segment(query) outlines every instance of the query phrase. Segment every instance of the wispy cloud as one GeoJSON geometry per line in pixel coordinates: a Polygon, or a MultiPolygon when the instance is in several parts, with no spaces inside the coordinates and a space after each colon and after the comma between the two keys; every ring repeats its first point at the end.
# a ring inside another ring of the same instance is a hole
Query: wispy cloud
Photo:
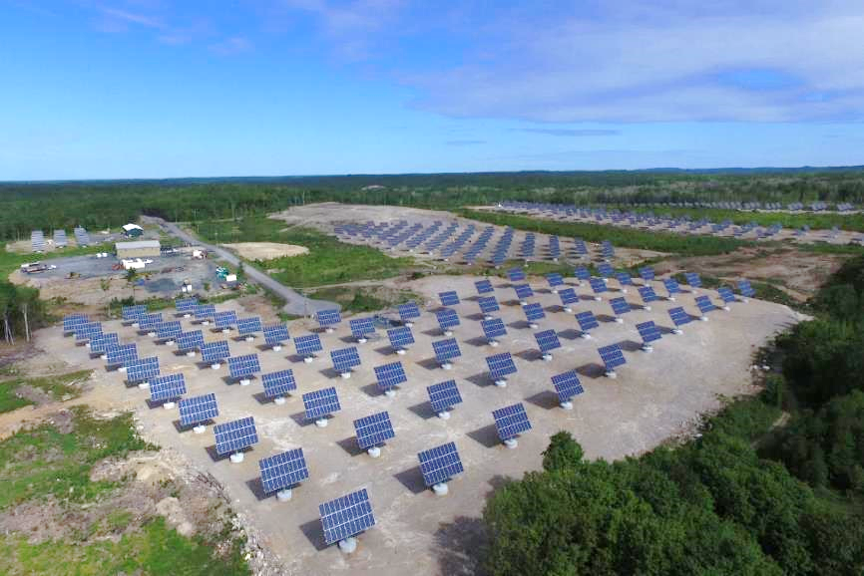
{"type": "Polygon", "coordinates": [[[133,12],[117,8],[107,7],[101,7],[100,10],[103,16],[106,18],[120,23],[137,25],[149,28],[164,29],[165,25],[159,18],[140,13],[133,12]]]}
{"type": "Polygon", "coordinates": [[[618,136],[622,131],[610,129],[578,129],[556,128],[515,128],[514,131],[547,135],[561,137],[587,137],[610,136],[618,136]]]}

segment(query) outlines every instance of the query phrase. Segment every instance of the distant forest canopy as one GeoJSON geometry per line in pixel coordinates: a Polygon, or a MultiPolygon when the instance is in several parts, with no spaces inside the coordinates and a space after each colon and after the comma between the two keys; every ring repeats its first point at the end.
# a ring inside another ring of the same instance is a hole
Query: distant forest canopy
{"type": "Polygon", "coordinates": [[[32,229],[72,228],[78,224],[92,230],[116,227],[145,214],[177,221],[197,221],[238,217],[283,209],[294,205],[328,201],[355,203],[400,205],[443,209],[513,200],[590,205],[604,203],[647,203],[693,201],[720,201],[803,202],[812,201],[864,203],[864,166],[826,169],[765,169],[602,171],[378,175],[94,181],[0,183],[0,239],[27,239],[32,229]]]}

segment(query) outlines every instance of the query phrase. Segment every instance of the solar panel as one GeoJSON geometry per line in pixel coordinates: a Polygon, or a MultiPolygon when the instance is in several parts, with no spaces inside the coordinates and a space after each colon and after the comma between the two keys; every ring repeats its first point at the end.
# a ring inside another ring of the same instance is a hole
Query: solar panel
{"type": "Polygon", "coordinates": [[[284,324],[276,324],[274,325],[270,325],[263,328],[263,332],[266,344],[270,347],[280,345],[291,338],[290,337],[287,326],[284,324]]]}
{"type": "Polygon", "coordinates": [[[508,375],[517,373],[517,369],[509,352],[502,353],[486,357],[486,362],[491,376],[495,379],[503,379],[508,375]]]}
{"type": "Polygon", "coordinates": [[[229,357],[228,361],[230,376],[236,379],[245,378],[261,371],[259,360],[257,354],[249,354],[233,357],[229,357]]]}
{"type": "Polygon", "coordinates": [[[495,297],[490,296],[490,297],[478,297],[478,303],[483,314],[492,314],[490,313],[500,310],[499,305],[495,297]]]}
{"type": "Polygon", "coordinates": [[[592,289],[595,294],[599,294],[608,291],[608,288],[605,282],[602,278],[590,278],[589,283],[592,289]]]}
{"type": "Polygon", "coordinates": [[[412,302],[409,302],[398,306],[398,310],[400,317],[403,322],[407,322],[420,317],[420,311],[416,303],[412,302]]]}
{"type": "Polygon", "coordinates": [[[150,357],[133,361],[126,364],[127,370],[126,376],[128,382],[133,384],[146,382],[151,378],[158,376],[160,372],[159,362],[158,357],[150,357]]]}
{"type": "Polygon", "coordinates": [[[535,338],[541,353],[546,353],[552,350],[560,348],[561,346],[558,336],[554,330],[551,329],[535,333],[535,338]]]}
{"type": "Polygon", "coordinates": [[[575,371],[569,371],[564,373],[556,375],[552,377],[552,382],[558,397],[560,403],[564,403],[568,402],[575,396],[582,394],[584,390],[578,377],[575,371]]]}
{"type": "Polygon", "coordinates": [[[558,291],[558,295],[560,299],[563,306],[568,307],[573,303],[577,303],[579,299],[578,296],[573,288],[566,288],[558,291]]]}
{"type": "Polygon", "coordinates": [[[102,334],[102,326],[101,322],[89,322],[76,326],[74,330],[75,334],[75,339],[80,342],[89,340],[92,337],[97,336],[102,334]]]}
{"type": "Polygon", "coordinates": [[[157,338],[162,340],[169,339],[174,339],[182,333],[182,327],[179,321],[160,322],[156,327],[157,338]]]}
{"type": "Polygon", "coordinates": [[[388,338],[392,347],[397,350],[402,349],[409,345],[414,343],[414,338],[410,328],[406,327],[397,327],[387,331],[388,338]]]}
{"type": "Polygon", "coordinates": [[[698,273],[688,272],[684,273],[687,284],[693,288],[698,288],[702,286],[702,282],[700,277],[698,273]]]}
{"type": "Polygon", "coordinates": [[[461,356],[461,352],[455,338],[445,340],[435,341],[432,344],[434,352],[438,361],[440,362],[444,362],[461,356]]]}
{"type": "Polygon", "coordinates": [[[672,278],[662,280],[666,289],[670,299],[672,299],[674,295],[681,292],[680,287],[677,281],[672,278]]]}
{"type": "Polygon", "coordinates": [[[628,286],[633,284],[631,276],[625,272],[620,272],[615,275],[618,281],[620,286],[628,286]]]}
{"type": "Polygon", "coordinates": [[[341,410],[337,392],[335,387],[328,388],[304,394],[302,396],[305,412],[305,418],[308,420],[315,420],[323,418],[341,410]]]}
{"type": "Polygon", "coordinates": [[[242,336],[249,335],[262,331],[262,322],[260,317],[255,317],[243,318],[237,320],[237,328],[238,334],[242,336]]]}
{"type": "Polygon", "coordinates": [[[265,493],[269,494],[298,484],[309,477],[309,473],[302,449],[298,448],[258,460],[262,486],[265,493]]]}
{"type": "Polygon", "coordinates": [[[553,288],[563,285],[564,281],[562,275],[559,273],[549,273],[545,276],[549,286],[553,288]]]}
{"type": "Polygon", "coordinates": [[[455,405],[462,403],[461,395],[457,387],[455,380],[449,380],[444,382],[438,383],[427,387],[431,405],[433,410],[437,413],[449,412],[455,405]]]}
{"type": "Polygon", "coordinates": [[[247,417],[241,419],[225,423],[215,425],[213,429],[216,440],[216,451],[220,456],[226,454],[238,452],[259,442],[253,417],[247,417]]]}
{"type": "Polygon", "coordinates": [[[499,438],[503,441],[514,439],[519,435],[531,429],[531,425],[522,402],[499,409],[492,412],[496,428],[499,438]]]}
{"type": "Polygon", "coordinates": [[[638,291],[644,303],[649,303],[653,301],[657,301],[659,299],[654,290],[652,286],[643,286],[638,288],[638,291]]]}
{"type": "Polygon", "coordinates": [[[749,280],[744,279],[738,282],[738,287],[740,294],[746,298],[750,298],[755,296],[755,291],[752,287],[749,280]]]}
{"type": "Polygon", "coordinates": [[[361,339],[366,338],[370,335],[375,333],[376,331],[373,318],[365,318],[353,319],[348,322],[353,336],[357,339],[361,339]]]}
{"type": "Polygon", "coordinates": [[[580,266],[573,270],[573,275],[579,280],[588,280],[591,278],[591,274],[585,266],[580,266]]]}
{"type": "Polygon", "coordinates": [[[125,365],[138,358],[137,349],[137,345],[133,343],[110,348],[107,351],[106,363],[109,365],[125,365]]]}
{"type": "Polygon", "coordinates": [[[179,403],[180,421],[182,427],[187,427],[197,425],[211,420],[219,415],[217,402],[215,394],[211,393],[203,395],[189,398],[180,399],[179,403]]]}
{"type": "Polygon", "coordinates": [[[450,442],[440,446],[418,453],[418,457],[425,485],[429,487],[446,482],[464,471],[463,466],[454,442],[450,442]]]}
{"type": "Polygon", "coordinates": [[[215,314],[215,305],[211,304],[199,304],[194,307],[194,317],[198,320],[212,319],[215,314]]]}
{"type": "Polygon", "coordinates": [[[736,298],[731,288],[726,286],[720,287],[717,291],[718,295],[726,304],[731,303],[736,301],[736,298]]]}
{"type": "Polygon", "coordinates": [[[103,334],[105,333],[95,335],[90,338],[90,351],[92,354],[103,353],[107,351],[108,347],[113,346],[119,346],[119,335],[115,333],[111,333],[103,334]]]}
{"type": "Polygon", "coordinates": [[[695,303],[702,314],[715,310],[716,306],[712,303],[707,295],[703,295],[695,298],[695,303]]]}
{"type": "Polygon", "coordinates": [[[610,345],[599,348],[598,351],[605,366],[607,373],[613,372],[615,367],[616,367],[626,364],[626,360],[623,355],[623,353],[618,344],[612,344],[610,345]]]}
{"type": "Polygon", "coordinates": [[[361,365],[361,361],[356,347],[349,347],[344,349],[332,350],[331,353],[331,359],[335,370],[340,373],[349,373],[353,367],[361,365]]]}
{"type": "Polygon", "coordinates": [[[639,269],[639,273],[641,278],[645,281],[650,281],[655,279],[655,272],[653,268],[649,267],[644,267],[639,269]]]}
{"type": "Polygon", "coordinates": [[[123,306],[121,313],[122,320],[126,322],[135,321],[141,316],[147,313],[147,305],[134,305],[132,306],[123,306]]]}
{"type": "Polygon", "coordinates": [[[175,342],[178,350],[182,352],[195,350],[201,348],[204,344],[204,340],[203,333],[199,330],[180,333],[177,337],[175,342]]]}
{"type": "Polygon", "coordinates": [[[645,345],[649,344],[651,342],[656,341],[661,339],[661,334],[659,329],[652,320],[635,325],[645,345]]]}
{"type": "Polygon", "coordinates": [[[198,304],[198,300],[195,298],[186,298],[184,299],[179,299],[175,300],[175,308],[178,313],[189,314],[194,314],[195,308],[198,304]]]}
{"type": "Polygon", "coordinates": [[[326,544],[332,544],[361,533],[376,524],[366,489],[358,491],[319,505],[319,511],[326,544]]]}
{"type": "Polygon", "coordinates": [[[448,291],[439,293],[439,298],[442,306],[446,306],[446,307],[458,305],[460,302],[458,295],[456,291],[448,291]]]}
{"type": "Polygon", "coordinates": [[[522,308],[528,322],[533,322],[545,318],[545,313],[540,303],[531,303],[533,304],[528,304],[522,308]]]}
{"type": "Polygon", "coordinates": [[[442,331],[448,331],[452,328],[460,325],[460,320],[455,310],[447,308],[436,312],[436,317],[442,331]]]}
{"type": "Polygon", "coordinates": [[[202,357],[202,361],[215,364],[220,362],[230,356],[230,352],[227,341],[222,340],[222,341],[207,343],[200,347],[202,357]]]}
{"type": "Polygon", "coordinates": [[[506,335],[507,333],[503,320],[496,318],[488,320],[484,320],[480,323],[486,338],[490,340],[506,335]]]}
{"type": "Polygon", "coordinates": [[[89,322],[89,320],[87,316],[83,314],[72,314],[64,317],[63,322],[63,330],[65,333],[72,332],[78,327],[89,322]]]}
{"type": "Polygon", "coordinates": [[[139,326],[139,330],[144,331],[154,330],[157,325],[163,322],[162,313],[151,313],[149,314],[144,314],[138,317],[137,322],[139,326]]]}
{"type": "Polygon", "coordinates": [[[365,450],[383,444],[386,440],[394,438],[395,434],[387,412],[383,411],[369,416],[354,420],[354,426],[359,448],[365,450]]]}
{"type": "Polygon", "coordinates": [[[575,314],[576,319],[580,327],[580,329],[583,333],[587,333],[590,330],[599,326],[597,319],[591,311],[586,311],[575,314]]]}
{"type": "Polygon", "coordinates": [[[341,315],[339,309],[332,309],[328,310],[324,310],[317,312],[316,316],[320,327],[325,328],[335,325],[341,322],[341,315]]]}
{"type": "Polygon", "coordinates": [[[599,274],[604,278],[609,278],[615,275],[614,270],[610,264],[606,263],[600,263],[597,268],[599,274]]]}
{"type": "Polygon", "coordinates": [[[186,394],[186,388],[184,375],[180,373],[165,375],[154,378],[150,381],[150,394],[152,402],[157,402],[172,401],[177,399],[186,394]]]}
{"type": "Polygon", "coordinates": [[[683,307],[677,307],[668,310],[669,316],[675,326],[679,326],[684,325],[691,322],[692,320],[691,316],[687,313],[685,311],[683,307]]]}
{"type": "Polygon", "coordinates": [[[264,374],[261,378],[264,389],[264,393],[267,398],[276,398],[285,396],[290,392],[296,389],[296,384],[292,369],[285,370],[264,374]]]}
{"type": "Polygon", "coordinates": [[[521,284],[513,287],[516,293],[517,299],[524,300],[533,296],[533,291],[529,284],[521,284]]]}
{"type": "Polygon", "coordinates": [[[609,302],[614,313],[617,316],[627,313],[631,311],[631,307],[624,297],[619,297],[611,299],[609,302]]]}
{"type": "Polygon", "coordinates": [[[374,369],[378,386],[382,391],[386,392],[393,389],[400,384],[407,382],[407,377],[400,361],[376,367],[374,369]]]}
{"type": "Polygon", "coordinates": [[[237,324],[237,316],[235,311],[222,311],[215,314],[213,318],[215,327],[218,329],[225,329],[237,324]]]}
{"type": "Polygon", "coordinates": [[[523,269],[519,268],[513,268],[508,270],[507,274],[509,282],[523,282],[526,277],[523,269]]]}
{"type": "Polygon", "coordinates": [[[478,294],[482,294],[491,293],[495,291],[490,281],[488,279],[475,282],[475,286],[478,294]]]}
{"type": "Polygon", "coordinates": [[[308,334],[310,335],[305,335],[294,338],[295,349],[298,355],[303,356],[313,356],[315,353],[324,350],[319,337],[317,334],[308,334]]]}

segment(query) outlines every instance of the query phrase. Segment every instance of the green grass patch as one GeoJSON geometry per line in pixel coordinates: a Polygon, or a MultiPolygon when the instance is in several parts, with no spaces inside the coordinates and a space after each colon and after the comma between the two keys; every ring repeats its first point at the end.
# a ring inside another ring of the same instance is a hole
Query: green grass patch
{"type": "Polygon", "coordinates": [[[59,499],[78,502],[90,500],[114,487],[115,483],[90,481],[90,471],[97,462],[108,457],[123,457],[131,452],[155,448],[142,440],[135,431],[131,413],[127,413],[105,420],[94,418],[85,407],[76,406],[70,409],[70,430],[64,430],[58,424],[44,423],[34,428],[22,430],[0,442],[0,462],[4,463],[0,471],[0,510],[27,500],[51,495],[59,499]]]}
{"type": "Polygon", "coordinates": [[[19,395],[20,387],[27,386],[38,389],[50,395],[55,400],[77,398],[80,394],[80,389],[74,384],[88,379],[91,373],[88,369],[63,375],[39,378],[17,378],[0,382],[0,413],[9,412],[22,407],[36,404],[31,400],[19,395]]]}
{"type": "Polygon", "coordinates": [[[411,258],[392,258],[374,248],[343,243],[312,228],[293,227],[283,231],[286,223],[259,216],[255,216],[232,222],[211,222],[199,223],[193,227],[203,238],[215,242],[224,243],[247,242],[270,242],[301,245],[309,249],[309,254],[257,262],[262,269],[277,270],[272,276],[279,281],[289,286],[305,288],[367,280],[385,279],[399,275],[414,264],[411,258]]]}
{"type": "Polygon", "coordinates": [[[26,535],[11,534],[0,538],[0,574],[76,575],[135,574],[159,576],[168,574],[188,576],[230,576],[251,574],[242,557],[242,546],[235,542],[223,556],[215,555],[213,545],[200,538],[186,538],[167,526],[163,518],[155,518],[139,530],[122,536],[118,542],[103,540],[85,544],[79,542],[51,541],[30,545],[26,535]]]}
{"type": "Polygon", "coordinates": [[[419,299],[418,295],[410,291],[405,290],[381,292],[372,287],[336,287],[322,288],[306,295],[312,298],[332,301],[340,304],[344,312],[358,313],[378,311],[413,300],[419,299]]]}
{"type": "Polygon", "coordinates": [[[619,227],[586,223],[562,222],[517,215],[462,209],[456,212],[464,217],[501,226],[511,226],[517,229],[568,237],[579,237],[586,241],[597,242],[608,240],[616,247],[634,248],[688,256],[706,256],[730,253],[742,247],[753,246],[753,242],[745,241],[732,238],[721,238],[710,236],[681,235],[665,232],[650,232],[619,227]]]}

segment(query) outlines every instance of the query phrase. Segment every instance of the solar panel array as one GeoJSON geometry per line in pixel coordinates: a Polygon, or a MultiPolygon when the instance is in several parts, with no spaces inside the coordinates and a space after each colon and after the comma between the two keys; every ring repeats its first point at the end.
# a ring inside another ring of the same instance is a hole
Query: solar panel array
{"type": "Polygon", "coordinates": [[[438,383],[427,387],[427,390],[432,408],[437,413],[441,413],[449,411],[458,404],[462,403],[461,395],[456,384],[455,380],[449,380],[444,382],[438,383]]]}
{"type": "Polygon", "coordinates": [[[525,305],[522,309],[525,315],[527,321],[534,322],[545,318],[545,313],[540,303],[533,303],[525,305]]]}
{"type": "Polygon", "coordinates": [[[302,448],[298,448],[260,459],[259,464],[262,486],[265,493],[269,494],[298,484],[309,477],[309,473],[302,448]]]}
{"type": "Polygon", "coordinates": [[[121,313],[122,320],[129,322],[134,322],[138,320],[143,315],[147,314],[147,305],[133,305],[131,306],[123,306],[121,313]]]}
{"type": "Polygon", "coordinates": [[[455,310],[448,308],[442,310],[436,311],[436,317],[441,329],[445,331],[460,325],[460,320],[455,310]]]}
{"type": "Polygon", "coordinates": [[[508,352],[502,353],[486,357],[486,361],[490,374],[494,378],[503,378],[508,375],[517,373],[517,369],[510,353],[508,352]]]}
{"type": "Polygon", "coordinates": [[[490,340],[501,337],[507,334],[506,328],[502,320],[498,318],[494,318],[489,320],[482,320],[481,325],[482,329],[486,338],[490,340]]]}
{"type": "Polygon", "coordinates": [[[294,375],[290,368],[285,370],[263,374],[261,378],[264,389],[264,393],[267,398],[275,398],[284,396],[297,388],[294,375]]]}
{"type": "Polygon", "coordinates": [[[618,344],[612,344],[597,349],[605,366],[607,371],[611,371],[617,367],[626,364],[626,360],[620,347],[618,344]]]}
{"type": "Polygon", "coordinates": [[[499,304],[494,296],[490,296],[486,297],[478,297],[478,303],[483,314],[490,314],[500,310],[499,304]]]}
{"type": "Polygon", "coordinates": [[[409,302],[398,306],[398,312],[402,321],[406,322],[420,317],[421,315],[420,311],[416,303],[412,302],[409,302]]]}
{"type": "Polygon", "coordinates": [[[457,340],[455,339],[450,339],[435,341],[432,344],[435,355],[439,362],[445,362],[460,357],[461,353],[457,340]]]}
{"type": "Polygon", "coordinates": [[[407,382],[407,377],[400,361],[375,367],[374,371],[379,389],[386,392],[393,389],[400,384],[407,382]]]}
{"type": "Polygon", "coordinates": [[[724,303],[731,303],[736,301],[736,298],[731,288],[723,286],[717,289],[718,296],[722,299],[724,303]]]}
{"type": "Polygon", "coordinates": [[[75,327],[74,330],[76,342],[86,341],[95,336],[102,335],[102,326],[101,322],[86,322],[75,327]]]}
{"type": "Polygon", "coordinates": [[[373,318],[365,317],[367,318],[350,319],[349,324],[352,334],[356,338],[365,338],[376,332],[373,318]]]}
{"type": "Polygon", "coordinates": [[[119,340],[119,335],[115,333],[104,333],[102,334],[96,334],[90,338],[90,352],[94,354],[106,352],[109,347],[120,345],[119,340]]]}
{"type": "Polygon", "coordinates": [[[91,242],[89,234],[84,228],[79,226],[80,227],[75,227],[73,231],[78,247],[83,247],[90,246],[91,242]]]}
{"type": "Polygon", "coordinates": [[[610,304],[614,314],[618,316],[625,314],[631,311],[631,307],[624,297],[617,297],[609,300],[609,304],[610,304]]]}
{"type": "Polygon", "coordinates": [[[458,305],[460,301],[459,297],[456,291],[448,291],[439,293],[439,298],[442,306],[448,307],[458,305]]]}
{"type": "Polygon", "coordinates": [[[659,329],[653,321],[647,321],[636,325],[637,330],[645,345],[661,339],[661,334],[659,329]]]}
{"type": "Polygon", "coordinates": [[[237,331],[239,335],[244,336],[254,334],[262,331],[262,323],[261,318],[256,316],[257,317],[242,318],[237,320],[237,331]]]}
{"type": "Polygon", "coordinates": [[[215,305],[211,304],[197,304],[194,308],[194,315],[197,320],[212,319],[216,312],[215,305]]]}
{"type": "Polygon", "coordinates": [[[313,420],[329,416],[336,412],[341,410],[337,392],[335,387],[328,388],[304,394],[302,396],[305,412],[305,418],[308,420],[313,420]]]}
{"type": "Polygon", "coordinates": [[[425,485],[429,487],[446,482],[465,471],[454,442],[450,442],[442,445],[419,453],[418,457],[425,485]]]}
{"type": "Polygon", "coordinates": [[[332,544],[363,532],[374,525],[375,521],[366,488],[358,491],[319,505],[319,510],[326,543],[332,544]]]}
{"type": "Polygon", "coordinates": [[[228,358],[229,371],[232,378],[245,378],[261,371],[258,354],[249,354],[228,358]]]}
{"type": "Polygon", "coordinates": [[[494,292],[494,288],[489,280],[481,280],[475,282],[475,286],[478,294],[486,294],[494,292]]]}
{"type": "Polygon", "coordinates": [[[552,377],[552,382],[559,399],[561,403],[570,401],[574,397],[583,393],[584,390],[578,377],[575,371],[570,371],[556,375],[552,377]]]}
{"type": "Polygon", "coordinates": [[[232,327],[237,324],[237,316],[235,311],[222,311],[215,313],[213,318],[215,327],[218,329],[224,329],[232,327]]]}
{"type": "Polygon", "coordinates": [[[218,407],[216,397],[212,392],[204,395],[188,398],[181,399],[179,403],[180,420],[181,426],[186,427],[197,425],[210,421],[219,415],[218,407]]]}
{"type": "Polygon", "coordinates": [[[740,293],[746,298],[755,297],[755,291],[748,280],[745,279],[738,282],[738,288],[740,293]]]}
{"type": "Polygon", "coordinates": [[[206,343],[200,347],[202,357],[202,361],[212,363],[218,363],[230,356],[230,352],[227,341],[223,340],[214,342],[206,343]]]}
{"type": "Polygon", "coordinates": [[[524,282],[526,278],[524,270],[520,268],[513,268],[507,271],[507,275],[509,282],[524,282]]]}
{"type": "Polygon", "coordinates": [[[74,332],[76,328],[80,326],[89,322],[89,320],[87,316],[83,314],[71,314],[64,316],[63,322],[63,332],[65,333],[74,332]]]}
{"type": "Polygon", "coordinates": [[[534,334],[539,348],[543,354],[561,347],[560,341],[555,331],[551,329],[543,331],[534,334]]]}
{"type": "Polygon", "coordinates": [[[110,347],[105,354],[107,355],[106,362],[109,366],[118,365],[124,366],[138,358],[137,345],[133,343],[122,345],[115,347],[110,347]]]}
{"type": "Polygon", "coordinates": [[[576,319],[580,327],[580,329],[583,333],[587,333],[590,330],[599,327],[599,323],[594,315],[591,311],[585,311],[576,314],[576,319]]]}
{"type": "Polygon", "coordinates": [[[44,235],[43,231],[39,230],[33,230],[31,233],[31,244],[33,252],[44,252],[45,248],[45,242],[44,235]]]}
{"type": "Polygon", "coordinates": [[[158,339],[174,339],[182,333],[182,327],[180,321],[170,321],[168,322],[163,322],[156,325],[156,333],[158,339]]]}
{"type": "Polygon", "coordinates": [[[178,350],[182,352],[185,352],[197,350],[204,346],[204,337],[201,330],[194,330],[196,331],[183,332],[177,336],[175,343],[178,350]]]}
{"type": "Polygon", "coordinates": [[[341,315],[339,310],[335,309],[319,311],[316,315],[319,326],[324,327],[331,327],[341,322],[341,315]]]}
{"type": "Polygon", "coordinates": [[[317,334],[308,334],[310,335],[305,335],[294,338],[295,347],[298,355],[305,356],[309,356],[314,355],[314,353],[322,351],[323,347],[319,337],[317,334]]]}
{"type": "Polygon", "coordinates": [[[184,375],[179,373],[175,373],[154,378],[150,381],[150,389],[151,401],[155,402],[172,401],[177,399],[186,394],[186,387],[184,375]]]}
{"type": "Polygon", "coordinates": [[[519,403],[492,411],[496,428],[499,438],[503,441],[514,439],[519,435],[531,429],[531,425],[524,407],[523,403],[519,403]]]}
{"type": "Polygon", "coordinates": [[[334,368],[337,372],[344,373],[350,372],[352,368],[361,364],[361,360],[358,351],[356,347],[350,347],[348,348],[340,349],[331,351],[331,358],[334,368]]]}
{"type": "Polygon", "coordinates": [[[127,370],[127,381],[134,384],[144,382],[159,375],[160,369],[158,357],[150,357],[133,361],[130,363],[126,364],[127,370]]]}
{"type": "Polygon", "coordinates": [[[390,344],[395,349],[402,349],[409,345],[414,344],[414,338],[410,328],[406,327],[398,327],[387,330],[387,333],[390,344]]]}
{"type": "Polygon", "coordinates": [[[181,299],[176,299],[174,303],[176,311],[183,314],[193,314],[198,304],[197,298],[185,298],[181,299]]]}
{"type": "Polygon", "coordinates": [[[358,446],[362,449],[366,449],[383,444],[386,440],[394,438],[395,434],[388,412],[384,411],[369,416],[354,420],[354,425],[358,446]]]}
{"type": "Polygon", "coordinates": [[[712,303],[707,295],[702,295],[695,298],[695,303],[702,314],[712,311],[718,308],[712,303]]]}
{"type": "Polygon", "coordinates": [[[287,326],[284,324],[277,324],[273,325],[270,325],[263,328],[263,332],[266,344],[269,346],[281,345],[286,341],[290,339],[290,337],[287,326]]]}
{"type": "Polygon", "coordinates": [[[247,417],[241,419],[225,423],[215,425],[213,429],[216,440],[216,454],[223,455],[238,452],[252,446],[258,442],[257,432],[253,417],[247,417]]]}
{"type": "Polygon", "coordinates": [[[521,284],[513,287],[515,291],[517,298],[521,300],[524,300],[533,296],[533,291],[529,284],[521,284]]]}

